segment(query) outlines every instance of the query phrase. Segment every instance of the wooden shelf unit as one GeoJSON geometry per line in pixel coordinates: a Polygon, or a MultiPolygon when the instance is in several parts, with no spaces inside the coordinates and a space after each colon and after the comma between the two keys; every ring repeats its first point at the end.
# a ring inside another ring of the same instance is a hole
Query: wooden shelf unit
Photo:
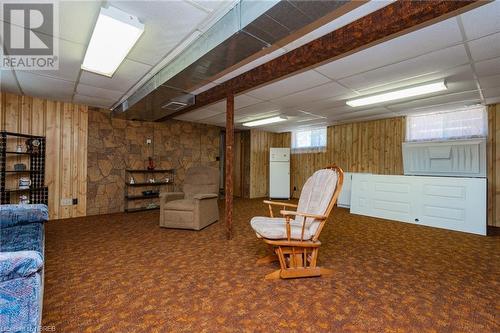
{"type": "Polygon", "coordinates": [[[45,163],[46,141],[45,137],[5,131],[0,131],[0,204],[18,203],[12,200],[11,194],[19,196],[20,193],[28,192],[29,199],[30,203],[36,204],[40,203],[44,204],[48,204],[48,187],[44,185],[45,171],[45,163]],[[40,140],[39,153],[12,151],[12,140],[15,140],[15,144],[25,146],[25,139],[36,139],[40,140]],[[11,178],[15,178],[18,183],[20,174],[28,174],[32,185],[28,188],[18,189],[20,188],[12,188],[14,183],[11,178]],[[23,157],[29,157],[29,164],[26,170],[6,170],[12,168],[11,163],[9,159],[13,158],[18,164],[23,157]]]}
{"type": "Polygon", "coordinates": [[[125,212],[135,212],[159,209],[159,204],[155,204],[155,206],[149,205],[143,206],[145,205],[130,207],[129,203],[132,201],[136,202],[139,201],[145,201],[159,198],[160,191],[175,191],[175,169],[157,169],[153,170],[135,169],[125,169],[125,189],[124,202],[125,212]],[[148,189],[154,188],[157,192],[151,194],[145,195],[136,191],[130,191],[133,189],[141,188],[148,189]],[[139,175],[143,178],[141,181],[137,181],[135,176],[139,175]],[[134,178],[134,183],[130,183],[130,178],[134,178]],[[155,182],[148,182],[151,178],[155,180],[155,182]]]}

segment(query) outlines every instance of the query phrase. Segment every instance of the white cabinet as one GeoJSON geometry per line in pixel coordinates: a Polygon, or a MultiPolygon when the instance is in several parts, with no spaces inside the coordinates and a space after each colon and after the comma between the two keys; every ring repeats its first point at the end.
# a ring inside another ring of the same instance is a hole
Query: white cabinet
{"type": "Polygon", "coordinates": [[[410,176],[398,176],[354,174],[352,178],[351,213],[376,217],[429,226],[484,235],[486,235],[486,178],[465,178],[410,176]]]}

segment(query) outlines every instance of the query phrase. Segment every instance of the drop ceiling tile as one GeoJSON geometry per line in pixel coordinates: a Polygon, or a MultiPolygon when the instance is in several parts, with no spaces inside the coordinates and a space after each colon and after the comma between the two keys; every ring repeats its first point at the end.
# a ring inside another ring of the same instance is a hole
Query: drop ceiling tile
{"type": "Polygon", "coordinates": [[[18,87],[14,74],[15,73],[11,70],[0,70],[0,90],[5,92],[9,92],[17,94],[22,94],[18,87]]]}
{"type": "Polygon", "coordinates": [[[17,71],[16,74],[22,90],[26,95],[39,97],[61,101],[71,101],[74,89],[75,82],[62,80],[51,77],[39,75],[23,71],[17,71]]]}
{"type": "Polygon", "coordinates": [[[101,98],[90,96],[81,95],[75,94],[73,101],[76,103],[96,107],[108,109],[112,106],[114,102],[111,100],[105,98],[101,98]]]}
{"type": "Polygon", "coordinates": [[[244,108],[252,105],[257,104],[262,102],[262,100],[251,96],[247,94],[242,94],[235,97],[235,108],[238,109],[244,108]]]}
{"type": "Polygon", "coordinates": [[[268,102],[260,102],[262,103],[255,104],[242,108],[235,110],[235,114],[251,116],[251,115],[260,114],[268,112],[278,112],[280,111],[280,107],[272,103],[268,102]]]}
{"type": "Polygon", "coordinates": [[[388,105],[387,108],[395,112],[412,112],[416,111],[420,109],[424,109],[428,110],[440,106],[450,104],[464,103],[469,105],[481,102],[480,101],[480,96],[478,91],[466,91],[464,92],[459,92],[437,96],[428,97],[406,102],[401,103],[401,102],[388,105]]]}
{"type": "Polygon", "coordinates": [[[90,86],[80,83],[79,83],[77,87],[76,93],[82,95],[88,96],[92,96],[98,98],[104,98],[110,100],[117,101],[124,95],[122,94],[124,93],[111,90],[96,87],[90,86]]]}
{"type": "Polygon", "coordinates": [[[337,105],[325,108],[321,110],[314,111],[314,113],[325,117],[330,118],[331,116],[341,114],[346,112],[359,111],[365,110],[371,108],[371,106],[360,107],[358,108],[354,108],[342,102],[342,103],[337,105]]]}
{"type": "Polygon", "coordinates": [[[500,87],[500,74],[496,74],[498,75],[494,75],[483,77],[482,76],[479,80],[481,89],[486,89],[500,87]]]}
{"type": "Polygon", "coordinates": [[[67,41],[63,40],[59,40],[59,52],[58,56],[59,62],[59,70],[44,70],[28,71],[35,74],[50,76],[61,79],[71,81],[76,81],[78,77],[85,53],[86,47],[80,44],[67,41]]]}
{"type": "Polygon", "coordinates": [[[486,105],[496,104],[500,104],[500,95],[497,96],[499,97],[495,97],[487,98],[485,100],[486,105]]]}
{"type": "Polygon", "coordinates": [[[495,1],[465,13],[461,15],[462,20],[466,35],[468,39],[476,39],[492,33],[500,31],[500,1],[495,1]]]}
{"type": "MultiPolygon", "coordinates": [[[[225,124],[225,122],[226,118],[225,113],[219,113],[219,114],[203,119],[202,122],[209,124],[225,124]]],[[[236,116],[234,117],[236,118],[236,116]]],[[[235,120],[236,123],[236,119],[235,120]]]]}
{"type": "Polygon", "coordinates": [[[326,77],[312,70],[310,70],[303,73],[292,76],[251,91],[246,94],[264,100],[269,100],[274,99],[300,91],[324,84],[330,82],[326,77]]]}
{"type": "Polygon", "coordinates": [[[496,87],[482,90],[484,97],[488,99],[496,98],[500,97],[500,87],[496,87]]]}
{"type": "Polygon", "coordinates": [[[369,109],[360,111],[353,111],[347,112],[340,114],[335,114],[328,118],[329,121],[357,121],[357,120],[380,116],[386,117],[395,116],[393,112],[385,108],[373,108],[369,109]]]}
{"type": "Polygon", "coordinates": [[[471,52],[471,55],[474,61],[478,61],[485,60],[498,57],[500,56],[500,32],[492,35],[468,42],[469,47],[471,52]]]}
{"type": "MultiPolygon", "coordinates": [[[[236,110],[252,105],[262,102],[262,100],[244,94],[235,97],[235,110],[236,110]]],[[[226,101],[224,98],[224,100],[208,106],[208,109],[220,112],[226,112],[226,101]]]]}
{"type": "Polygon", "coordinates": [[[300,106],[300,110],[311,112],[315,112],[327,109],[330,109],[342,106],[346,106],[345,101],[345,100],[334,97],[335,98],[326,99],[314,102],[312,102],[306,105],[300,106]]]}
{"type": "Polygon", "coordinates": [[[462,41],[461,34],[455,17],[447,20],[402,36],[351,55],[321,66],[315,69],[319,72],[333,79],[341,79],[359,73],[402,61],[420,55],[433,51],[454,45],[462,41]]]}
{"type": "Polygon", "coordinates": [[[391,118],[396,117],[400,117],[400,115],[392,113],[379,113],[381,114],[377,114],[366,116],[359,116],[351,118],[345,118],[333,120],[331,120],[331,122],[340,124],[356,122],[369,121],[391,118]]]}
{"type": "Polygon", "coordinates": [[[192,1],[206,8],[211,11],[215,11],[228,6],[235,2],[232,0],[194,0],[192,1]]]}
{"type": "Polygon", "coordinates": [[[470,106],[480,104],[479,100],[472,100],[468,101],[452,102],[449,103],[438,105],[423,106],[418,108],[412,109],[406,109],[400,112],[397,112],[397,114],[402,115],[412,115],[425,114],[439,112],[445,112],[461,110],[470,106]]]}
{"type": "Polygon", "coordinates": [[[371,89],[399,81],[414,79],[427,75],[440,72],[447,69],[468,63],[468,57],[463,45],[458,45],[450,48],[437,51],[408,60],[404,61],[340,80],[338,81],[344,85],[359,91],[371,89]]]}
{"type": "Polygon", "coordinates": [[[474,64],[476,74],[480,77],[488,76],[493,75],[500,74],[500,57],[499,57],[487,60],[478,62],[474,64]]]}
{"type": "Polygon", "coordinates": [[[154,66],[173,49],[209,15],[206,12],[191,5],[184,1],[148,1],[146,6],[144,1],[108,1],[109,4],[138,17],[141,22],[145,25],[144,33],[129,54],[127,58],[135,61],[154,66]]]}
{"type": "Polygon", "coordinates": [[[86,46],[89,42],[103,2],[99,1],[58,1],[59,7],[59,27],[60,25],[59,34],[60,38],[76,43],[86,46]]]}
{"type": "MultiPolygon", "coordinates": [[[[476,89],[473,72],[470,64],[466,64],[441,71],[436,71],[423,75],[392,82],[382,85],[375,86],[371,88],[359,90],[363,96],[392,90],[400,88],[444,79],[447,83],[448,91],[456,91],[457,89],[461,89],[472,84],[472,88],[476,89]]],[[[353,96],[349,98],[357,97],[358,96],[353,96]]]]}
{"type": "Polygon", "coordinates": [[[82,71],[80,82],[84,84],[101,88],[123,92],[125,92],[136,84],[151,68],[150,66],[126,59],[111,78],[86,71],[82,71]]]}
{"type": "Polygon", "coordinates": [[[331,82],[326,84],[309,89],[305,90],[276,99],[271,100],[272,103],[285,107],[299,107],[302,105],[309,104],[309,102],[320,100],[342,95],[352,94],[352,91],[335,82],[331,82]]]}

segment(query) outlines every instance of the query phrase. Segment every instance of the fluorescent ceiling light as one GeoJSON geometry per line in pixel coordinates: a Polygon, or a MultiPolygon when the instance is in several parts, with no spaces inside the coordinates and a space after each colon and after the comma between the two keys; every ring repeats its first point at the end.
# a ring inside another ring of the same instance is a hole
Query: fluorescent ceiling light
{"type": "Polygon", "coordinates": [[[390,92],[383,93],[375,95],[346,101],[346,104],[352,107],[356,107],[379,103],[411,97],[442,91],[447,89],[446,83],[443,79],[442,81],[430,83],[425,84],[401,89],[390,92]]]}
{"type": "Polygon", "coordinates": [[[248,122],[243,123],[242,125],[247,127],[251,127],[269,124],[273,123],[280,122],[287,120],[287,118],[282,116],[276,116],[274,117],[266,118],[248,122]]]}
{"type": "Polygon", "coordinates": [[[113,7],[102,8],[93,31],[91,39],[87,49],[83,63],[81,67],[84,70],[111,77],[140,37],[144,30],[144,25],[135,17],[113,7]]]}

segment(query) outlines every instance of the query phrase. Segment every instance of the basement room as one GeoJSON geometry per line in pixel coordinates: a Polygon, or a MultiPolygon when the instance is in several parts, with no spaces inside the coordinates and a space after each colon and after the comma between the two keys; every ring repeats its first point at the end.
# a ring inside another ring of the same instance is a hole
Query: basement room
{"type": "Polygon", "coordinates": [[[364,0],[88,0],[6,0],[1,2],[0,107],[0,333],[234,332],[500,332],[500,150],[496,145],[500,138],[500,1],[478,0],[456,1],[364,0]]]}

